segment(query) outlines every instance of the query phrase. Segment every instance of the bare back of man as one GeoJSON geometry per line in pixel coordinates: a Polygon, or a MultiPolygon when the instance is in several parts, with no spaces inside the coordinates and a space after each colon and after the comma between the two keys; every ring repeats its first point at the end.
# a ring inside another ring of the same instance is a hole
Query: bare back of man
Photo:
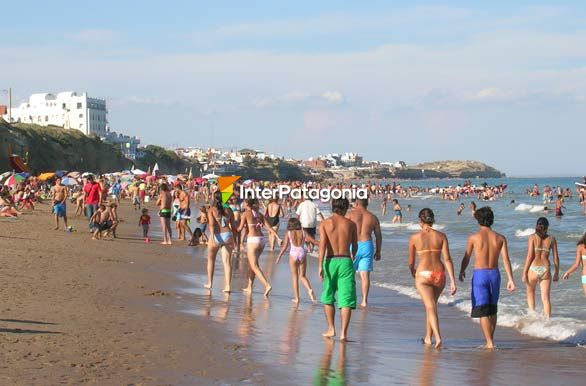
{"type": "Polygon", "coordinates": [[[488,206],[477,210],[474,215],[480,226],[479,231],[469,237],[459,276],[461,282],[465,277],[465,271],[470,261],[471,256],[474,255],[474,271],[472,279],[472,308],[471,317],[480,319],[481,328],[486,340],[486,348],[494,349],[494,334],[496,327],[501,278],[498,266],[499,258],[502,254],[504,266],[508,278],[507,289],[510,293],[515,290],[515,286],[512,274],[512,270],[508,253],[507,242],[505,237],[491,229],[494,219],[494,214],[488,206]]]}
{"type": "Polygon", "coordinates": [[[354,222],[344,217],[349,206],[348,199],[334,199],[332,203],[332,216],[320,224],[319,265],[319,275],[323,282],[323,287],[321,300],[324,305],[324,311],[328,327],[327,331],[322,335],[326,337],[334,337],[336,333],[334,324],[336,296],[337,292],[337,304],[341,311],[342,326],[340,339],[346,342],[348,327],[351,315],[351,310],[356,308],[356,296],[355,273],[353,265],[352,251],[357,251],[357,229],[354,222]]]}

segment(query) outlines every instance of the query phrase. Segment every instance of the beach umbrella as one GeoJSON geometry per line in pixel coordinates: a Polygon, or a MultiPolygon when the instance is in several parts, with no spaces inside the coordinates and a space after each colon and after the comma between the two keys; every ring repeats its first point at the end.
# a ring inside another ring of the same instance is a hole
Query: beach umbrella
{"type": "Polygon", "coordinates": [[[84,178],[90,176],[95,176],[95,174],[90,172],[85,172],[82,174],[82,178],[83,176],[84,178]]]}
{"type": "Polygon", "coordinates": [[[146,172],[139,169],[133,169],[132,172],[132,174],[137,175],[143,175],[147,174],[146,172]]]}
{"type": "Polygon", "coordinates": [[[217,179],[218,175],[211,173],[210,174],[204,175],[203,178],[208,180],[211,179],[217,179]]]}
{"type": "Polygon", "coordinates": [[[25,178],[18,174],[13,174],[15,175],[11,175],[8,179],[7,178],[4,184],[5,186],[12,187],[19,183],[24,181],[26,179],[25,178]]]}
{"type": "Polygon", "coordinates": [[[51,179],[55,177],[56,174],[52,172],[47,172],[39,175],[38,178],[41,181],[46,181],[51,179]]]}
{"type": "Polygon", "coordinates": [[[199,184],[205,182],[205,179],[201,177],[197,177],[195,180],[195,182],[199,184]]]}
{"type": "Polygon", "coordinates": [[[55,175],[58,177],[62,177],[66,175],[67,173],[67,171],[63,170],[59,170],[55,172],[55,175]]]}
{"type": "Polygon", "coordinates": [[[77,179],[81,177],[81,173],[79,172],[73,171],[75,172],[71,172],[67,174],[67,176],[73,178],[77,179]]]}
{"type": "Polygon", "coordinates": [[[79,181],[71,177],[63,177],[61,181],[62,184],[68,186],[79,185],[79,181]]]}

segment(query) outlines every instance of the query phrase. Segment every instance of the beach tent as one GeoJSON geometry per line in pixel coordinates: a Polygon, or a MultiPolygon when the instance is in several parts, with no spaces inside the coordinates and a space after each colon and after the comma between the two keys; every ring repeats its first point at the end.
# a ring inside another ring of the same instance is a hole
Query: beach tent
{"type": "Polygon", "coordinates": [[[19,183],[24,181],[25,179],[26,178],[19,174],[14,174],[7,178],[4,184],[5,186],[12,187],[19,183]]]}
{"type": "Polygon", "coordinates": [[[46,181],[51,179],[55,177],[56,175],[55,173],[51,172],[47,172],[39,175],[38,178],[41,181],[46,181]]]}
{"type": "Polygon", "coordinates": [[[2,173],[0,176],[0,182],[5,180],[7,178],[11,176],[12,174],[12,172],[8,171],[9,172],[2,173]]]}
{"type": "Polygon", "coordinates": [[[63,177],[61,181],[62,184],[64,185],[71,186],[76,185],[80,185],[79,181],[71,177],[63,177]]]}

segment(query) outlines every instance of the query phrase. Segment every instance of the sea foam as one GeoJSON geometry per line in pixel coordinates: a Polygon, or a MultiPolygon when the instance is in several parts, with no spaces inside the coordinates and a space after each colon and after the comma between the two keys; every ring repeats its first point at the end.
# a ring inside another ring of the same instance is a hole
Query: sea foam
{"type": "MultiPolygon", "coordinates": [[[[504,305],[499,304],[499,315],[497,324],[500,326],[514,328],[523,334],[529,336],[582,346],[586,345],[586,323],[576,319],[564,317],[553,317],[548,320],[542,315],[535,312],[519,312],[515,310],[517,307],[504,305]]],[[[448,292],[444,292],[437,301],[441,304],[452,306],[463,312],[469,316],[471,308],[471,302],[468,293],[458,293],[454,296],[446,295],[448,292]]],[[[415,287],[377,282],[372,282],[372,284],[378,287],[389,289],[414,299],[421,299],[415,287]]],[[[478,322],[477,318],[473,321],[478,322]]]]}

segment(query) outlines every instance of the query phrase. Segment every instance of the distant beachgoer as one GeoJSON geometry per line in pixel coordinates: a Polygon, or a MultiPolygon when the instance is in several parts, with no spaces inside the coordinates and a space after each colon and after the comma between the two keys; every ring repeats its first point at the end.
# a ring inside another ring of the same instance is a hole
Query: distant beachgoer
{"type": "Polygon", "coordinates": [[[204,287],[210,289],[212,288],[214,275],[216,257],[219,250],[221,253],[225,278],[223,291],[227,293],[231,292],[232,266],[232,262],[231,258],[234,247],[234,241],[236,230],[236,225],[234,221],[234,215],[231,209],[223,205],[221,191],[214,191],[212,207],[210,209],[200,208],[203,224],[209,224],[210,232],[210,237],[208,241],[208,253],[207,266],[208,282],[204,287]]]}
{"type": "Polygon", "coordinates": [[[175,187],[175,191],[177,195],[179,202],[179,206],[176,219],[178,226],[178,240],[185,240],[188,233],[191,240],[192,235],[192,231],[188,223],[191,218],[191,214],[190,203],[189,195],[184,191],[181,184],[177,184],[175,187]]]}
{"type": "Polygon", "coordinates": [[[292,285],[294,297],[292,300],[295,303],[299,303],[299,281],[301,281],[307,289],[310,299],[315,302],[316,298],[310,283],[306,275],[306,255],[305,242],[308,241],[315,245],[320,245],[315,239],[303,231],[299,219],[295,218],[290,218],[288,222],[287,231],[284,241],[279,254],[276,260],[277,265],[285,252],[290,246],[289,254],[290,252],[289,264],[291,272],[292,285]]]}
{"type": "Polygon", "coordinates": [[[574,264],[565,272],[562,279],[567,280],[570,276],[570,275],[580,267],[582,268],[582,274],[581,278],[582,286],[586,296],[586,234],[585,232],[579,241],[578,241],[576,249],[576,256],[574,264]]]}
{"type": "MultiPolygon", "coordinates": [[[[241,204],[237,196],[236,190],[234,195],[230,197],[229,201],[229,206],[232,211],[234,215],[234,220],[236,228],[237,229],[239,225],[242,212],[241,204]]],[[[235,234],[235,250],[238,254],[240,252],[241,242],[241,235],[238,231],[235,234]]],[[[205,236],[205,228],[201,231],[204,232],[204,238],[205,236]]]]}
{"type": "Polygon", "coordinates": [[[149,243],[150,241],[148,234],[150,226],[151,220],[151,218],[148,213],[148,209],[143,207],[141,216],[140,216],[138,225],[142,228],[143,234],[143,239],[144,237],[146,243],[149,243]]]}
{"type": "Polygon", "coordinates": [[[55,182],[55,186],[53,188],[53,205],[52,209],[54,216],[55,226],[55,230],[59,230],[59,217],[63,218],[64,224],[66,230],[68,229],[66,207],[66,203],[68,196],[69,192],[66,186],[61,184],[61,178],[57,178],[55,182]]]}
{"type": "Polygon", "coordinates": [[[560,195],[557,196],[555,211],[555,215],[558,217],[560,217],[564,215],[563,211],[562,213],[562,208],[565,209],[567,208],[563,205],[563,197],[560,195]]]}
{"type": "Polygon", "coordinates": [[[393,204],[394,216],[392,220],[392,223],[402,223],[402,209],[397,199],[394,199],[392,200],[393,204]]]}
{"type": "MultiPolygon", "coordinates": [[[[304,231],[311,236],[315,238],[316,234],[317,221],[318,215],[323,222],[324,217],[319,208],[312,200],[307,197],[304,197],[303,201],[297,206],[296,213],[300,221],[304,231]]],[[[314,251],[313,250],[313,245],[307,242],[306,244],[310,252],[314,251]]]]}
{"type": "Polygon", "coordinates": [[[472,201],[469,206],[469,209],[470,207],[472,217],[475,217],[475,214],[477,207],[474,201],[472,201]]]}
{"type": "MultiPolygon", "coordinates": [[[[281,205],[277,199],[271,199],[266,209],[265,216],[268,222],[271,226],[274,231],[278,232],[279,228],[279,224],[280,218],[284,216],[284,212],[281,205]]],[[[269,232],[269,248],[272,252],[274,250],[275,238],[273,234],[269,232]]]]}
{"type": "Polygon", "coordinates": [[[131,185],[128,189],[131,196],[134,209],[135,210],[141,210],[141,204],[139,194],[139,186],[138,182],[136,182],[131,185]]]}
{"type": "Polygon", "coordinates": [[[319,276],[323,281],[323,287],[320,301],[324,304],[324,311],[327,323],[327,330],[322,336],[332,338],[336,335],[335,324],[335,310],[334,305],[337,299],[337,305],[341,312],[341,341],[346,341],[348,337],[348,328],[351,317],[352,309],[356,309],[356,285],[352,251],[358,251],[358,231],[355,223],[344,217],[349,208],[349,203],[346,198],[332,199],[332,216],[320,223],[319,263],[319,276]]]}
{"type": "MultiPolygon", "coordinates": [[[[83,189],[84,193],[85,213],[88,219],[91,219],[98,206],[102,200],[101,196],[101,192],[100,185],[94,181],[94,177],[90,175],[87,178],[87,182],[83,189]]],[[[90,228],[93,229],[91,226],[90,224],[90,228]]]]}
{"type": "Polygon", "coordinates": [[[108,210],[110,211],[110,215],[112,223],[111,227],[108,231],[108,235],[110,235],[114,238],[116,238],[116,230],[119,223],[117,208],[118,207],[116,203],[111,203],[109,206],[108,210]]]}
{"type": "Polygon", "coordinates": [[[484,207],[475,211],[474,215],[480,227],[479,231],[468,238],[466,249],[462,262],[458,280],[464,282],[465,272],[471,257],[474,252],[474,269],[471,286],[472,294],[472,308],[471,317],[480,319],[480,325],[486,341],[486,348],[494,349],[494,334],[496,326],[501,277],[498,267],[499,257],[501,255],[508,280],[506,289],[510,292],[515,291],[515,286],[508,251],[506,238],[502,235],[493,231],[491,227],[494,221],[494,215],[490,207],[484,207]]]}
{"type": "Polygon", "coordinates": [[[109,230],[112,225],[111,213],[104,204],[100,204],[97,211],[95,212],[90,221],[93,223],[93,231],[92,240],[98,240],[102,238],[105,232],[109,230]]]}
{"type": "Polygon", "coordinates": [[[528,242],[528,250],[522,278],[523,283],[527,283],[527,301],[529,309],[535,311],[535,291],[538,283],[540,287],[545,317],[549,318],[551,315],[550,290],[552,281],[558,281],[559,273],[559,258],[556,239],[554,237],[547,234],[549,223],[545,217],[540,217],[537,221],[534,236],[530,236],[528,242]],[[552,250],[555,272],[554,270],[553,278],[550,269],[549,254],[552,250]]]}
{"type": "Polygon", "coordinates": [[[386,193],[383,197],[382,204],[381,202],[382,213],[383,218],[386,214],[387,208],[387,203],[388,199],[386,193]]]}
{"type": "Polygon", "coordinates": [[[381,255],[382,235],[378,218],[371,212],[367,210],[368,204],[368,199],[357,199],[356,204],[353,210],[347,213],[346,217],[356,224],[358,235],[358,248],[354,253],[354,269],[359,275],[361,280],[362,298],[360,305],[363,307],[367,307],[370,284],[370,274],[373,270],[373,260],[380,261],[381,255]],[[374,232],[376,243],[376,248],[372,238],[374,232]]]}
{"type": "Polygon", "coordinates": [[[453,296],[456,292],[456,288],[453,265],[446,235],[432,228],[435,221],[433,210],[424,207],[419,213],[419,222],[422,230],[410,238],[408,252],[409,257],[408,262],[411,273],[415,281],[415,285],[420,295],[426,310],[426,332],[423,340],[424,344],[431,345],[433,336],[435,338],[435,347],[440,349],[442,342],[437,311],[437,302],[445,287],[446,267],[450,278],[450,292],[453,296]],[[418,256],[419,260],[416,268],[415,263],[418,256]],[[440,258],[443,254],[445,265],[440,258]]]}
{"type": "Polygon", "coordinates": [[[169,186],[164,182],[160,187],[160,192],[156,204],[159,208],[159,214],[163,236],[163,240],[161,244],[166,245],[172,245],[172,230],[170,221],[172,212],[172,197],[169,190],[169,186]]]}
{"type": "Polygon", "coordinates": [[[120,204],[120,198],[122,190],[121,180],[117,180],[112,186],[111,191],[116,204],[120,204]]]}
{"type": "Polygon", "coordinates": [[[258,199],[247,199],[247,208],[242,217],[238,231],[242,231],[245,227],[248,229],[247,240],[247,255],[249,266],[249,275],[247,287],[242,290],[246,293],[252,293],[254,281],[257,276],[265,288],[264,296],[269,296],[272,288],[265,276],[258,263],[259,258],[263,251],[265,246],[265,240],[262,231],[263,225],[268,232],[273,234],[281,245],[282,241],[263,215],[258,211],[258,199]]]}
{"type": "Polygon", "coordinates": [[[464,210],[465,208],[464,202],[463,204],[462,202],[457,210],[457,215],[460,216],[464,210]]]}

